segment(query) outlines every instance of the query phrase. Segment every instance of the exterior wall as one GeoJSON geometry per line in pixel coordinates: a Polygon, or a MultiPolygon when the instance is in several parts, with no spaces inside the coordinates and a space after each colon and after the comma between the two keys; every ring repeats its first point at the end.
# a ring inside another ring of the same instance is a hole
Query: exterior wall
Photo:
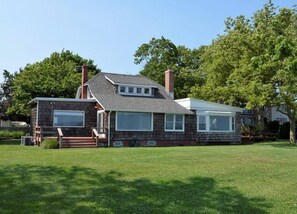
{"type": "Polygon", "coordinates": [[[31,110],[31,129],[32,127],[31,132],[32,136],[35,136],[35,130],[37,123],[36,125],[37,113],[37,106],[34,106],[31,110]]]}
{"type": "MultiPolygon", "coordinates": [[[[53,131],[57,128],[53,128],[53,116],[54,110],[71,110],[84,111],[85,113],[85,127],[81,128],[72,128],[62,127],[62,131],[65,137],[66,136],[91,136],[91,129],[92,127],[96,127],[97,119],[97,114],[96,103],[94,102],[78,102],[56,101],[37,101],[39,102],[38,107],[38,122],[37,126],[48,128],[48,129],[53,131]]],[[[34,115],[34,111],[32,109],[32,115],[34,115]]],[[[32,117],[32,121],[33,123],[33,119],[32,117]]]]}
{"type": "Polygon", "coordinates": [[[115,145],[130,146],[136,144],[139,146],[168,146],[191,145],[196,145],[196,115],[185,115],[185,132],[173,132],[165,131],[164,123],[165,119],[165,114],[159,113],[154,113],[153,116],[153,131],[116,131],[115,129],[116,113],[112,111],[110,120],[111,138],[111,145],[115,145]]]}
{"type": "Polygon", "coordinates": [[[217,142],[215,143],[224,143],[222,142],[229,143],[240,143],[241,141],[241,131],[240,133],[241,125],[241,113],[237,112],[235,116],[235,131],[233,132],[197,132],[197,143],[204,144],[217,142]]]}

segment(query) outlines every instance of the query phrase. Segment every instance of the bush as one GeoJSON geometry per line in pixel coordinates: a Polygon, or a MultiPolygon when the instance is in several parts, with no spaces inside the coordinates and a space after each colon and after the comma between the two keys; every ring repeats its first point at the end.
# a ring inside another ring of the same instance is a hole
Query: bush
{"type": "Polygon", "coordinates": [[[279,132],[280,126],[279,121],[269,121],[267,124],[267,131],[270,132],[279,132]]]}
{"type": "Polygon", "coordinates": [[[43,142],[42,140],[41,147],[44,149],[58,149],[59,147],[59,145],[56,139],[52,139],[46,138],[43,142]]]}
{"type": "Polygon", "coordinates": [[[279,132],[280,139],[289,139],[290,127],[290,123],[288,122],[280,126],[280,134],[279,132]]]}
{"type": "Polygon", "coordinates": [[[5,131],[0,131],[0,138],[9,138],[20,139],[22,135],[23,136],[26,134],[22,131],[13,131],[3,130],[5,131]]]}

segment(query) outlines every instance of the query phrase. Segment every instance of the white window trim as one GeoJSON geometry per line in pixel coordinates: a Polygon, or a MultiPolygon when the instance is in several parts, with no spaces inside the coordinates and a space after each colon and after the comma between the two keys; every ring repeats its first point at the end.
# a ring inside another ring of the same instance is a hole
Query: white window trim
{"type": "Polygon", "coordinates": [[[177,130],[175,129],[176,115],[180,115],[182,114],[165,114],[164,121],[164,130],[167,132],[184,132],[185,126],[185,117],[183,114],[182,116],[183,120],[182,123],[183,121],[182,126],[182,130],[177,130]],[[173,129],[166,129],[166,123],[167,115],[173,115],[173,129]]]}
{"type": "Polygon", "coordinates": [[[220,112],[210,111],[206,111],[202,113],[197,112],[199,113],[196,114],[197,122],[197,132],[206,132],[223,133],[228,133],[235,132],[236,126],[236,122],[235,113],[231,112],[220,112]],[[229,117],[229,130],[210,130],[210,116],[225,116],[229,117]],[[199,116],[205,116],[206,125],[206,129],[204,130],[199,130],[199,116]],[[234,131],[232,128],[232,123],[233,119],[231,118],[234,118],[234,131]]]}
{"type": "Polygon", "coordinates": [[[85,126],[85,111],[68,110],[67,110],[54,110],[53,117],[53,127],[57,127],[58,129],[58,127],[73,128],[84,128],[85,126]],[[58,126],[54,125],[54,122],[55,112],[60,112],[75,113],[83,113],[83,125],[81,126],[58,126]]]}
{"type": "Polygon", "coordinates": [[[153,123],[154,119],[152,118],[154,118],[154,114],[149,112],[135,112],[123,111],[119,111],[122,112],[137,113],[150,113],[151,115],[151,129],[149,130],[134,130],[118,129],[118,112],[116,112],[116,119],[115,130],[118,131],[124,131],[139,132],[152,132],[153,130],[153,123]]]}

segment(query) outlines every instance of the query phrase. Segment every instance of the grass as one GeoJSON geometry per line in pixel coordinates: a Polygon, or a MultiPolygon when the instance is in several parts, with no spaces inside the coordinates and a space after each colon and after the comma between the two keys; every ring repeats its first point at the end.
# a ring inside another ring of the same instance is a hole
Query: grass
{"type": "Polygon", "coordinates": [[[286,142],[260,143],[259,144],[236,146],[209,146],[153,148],[112,148],[45,150],[35,147],[27,147],[16,145],[0,145],[0,207],[1,213],[297,213],[297,147],[290,145],[286,142]]]}

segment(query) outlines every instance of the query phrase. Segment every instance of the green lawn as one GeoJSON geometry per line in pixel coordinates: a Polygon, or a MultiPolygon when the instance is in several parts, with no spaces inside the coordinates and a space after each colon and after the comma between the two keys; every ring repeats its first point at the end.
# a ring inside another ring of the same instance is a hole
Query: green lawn
{"type": "Polygon", "coordinates": [[[138,213],[297,213],[297,146],[291,146],[286,142],[269,142],[251,145],[227,146],[170,147],[164,148],[107,148],[46,150],[36,147],[26,147],[18,145],[0,144],[0,213],[7,213],[138,213]]]}

